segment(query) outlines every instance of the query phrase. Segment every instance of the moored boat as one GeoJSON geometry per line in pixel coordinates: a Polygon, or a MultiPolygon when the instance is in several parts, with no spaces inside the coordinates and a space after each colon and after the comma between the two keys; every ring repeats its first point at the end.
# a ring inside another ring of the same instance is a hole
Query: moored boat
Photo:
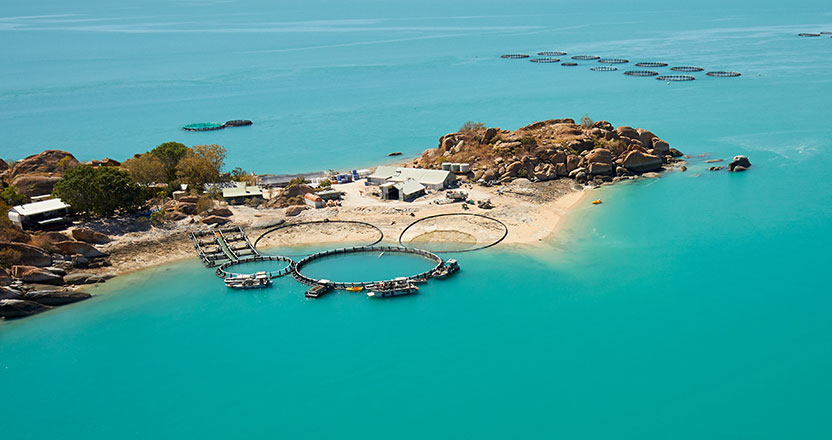
{"type": "Polygon", "coordinates": [[[333,290],[333,286],[329,280],[321,280],[306,291],[305,296],[309,298],[318,298],[333,290]]]}
{"type": "Polygon", "coordinates": [[[460,269],[458,262],[454,259],[450,259],[444,264],[440,267],[433,271],[432,276],[433,278],[442,279],[446,278],[450,275],[456,272],[460,269]]]}
{"type": "Polygon", "coordinates": [[[265,272],[258,272],[254,274],[239,274],[231,277],[225,278],[225,285],[230,288],[243,289],[265,288],[271,285],[271,280],[265,272]]]}
{"type": "Polygon", "coordinates": [[[379,282],[368,288],[370,290],[367,293],[368,297],[375,298],[380,298],[406,295],[418,293],[419,289],[416,285],[405,277],[401,277],[390,281],[379,282]]]}

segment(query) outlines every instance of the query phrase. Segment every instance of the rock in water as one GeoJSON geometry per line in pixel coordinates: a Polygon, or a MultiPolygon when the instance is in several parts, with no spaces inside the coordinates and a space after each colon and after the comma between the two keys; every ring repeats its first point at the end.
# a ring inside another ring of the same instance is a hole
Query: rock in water
{"type": "Polygon", "coordinates": [[[0,317],[11,319],[23,317],[32,315],[49,309],[49,307],[36,302],[16,299],[2,299],[0,302],[0,317]]]}
{"type": "Polygon", "coordinates": [[[736,155],[733,159],[729,166],[729,171],[744,171],[751,167],[751,163],[747,157],[743,155],[736,155]],[[738,167],[743,169],[735,169],[738,167]]]}
{"type": "Polygon", "coordinates": [[[653,171],[661,169],[662,159],[657,156],[644,153],[638,150],[632,150],[624,157],[622,165],[629,170],[632,171],[641,173],[642,172],[653,171]]]}
{"type": "Polygon", "coordinates": [[[24,294],[24,299],[48,306],[59,306],[84,300],[91,297],[90,293],[65,290],[42,290],[29,292],[24,294]]]}

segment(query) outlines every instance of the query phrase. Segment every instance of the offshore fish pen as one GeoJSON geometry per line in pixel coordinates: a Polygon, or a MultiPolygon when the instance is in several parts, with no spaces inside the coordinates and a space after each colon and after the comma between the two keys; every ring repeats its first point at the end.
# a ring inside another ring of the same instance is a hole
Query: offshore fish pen
{"type": "Polygon", "coordinates": [[[821,33],[799,33],[798,36],[803,37],[820,37],[821,33]]]}
{"type": "Polygon", "coordinates": [[[671,67],[670,70],[680,72],[700,72],[704,70],[704,68],[696,66],[682,66],[678,67],[671,67]]]}
{"type": "Polygon", "coordinates": [[[576,56],[572,56],[571,58],[575,60],[584,61],[597,60],[601,58],[597,56],[582,55],[578,55],[576,56]]]}
{"type": "Polygon", "coordinates": [[[716,77],[737,77],[741,76],[741,73],[737,72],[729,71],[714,71],[710,72],[705,73],[707,76],[716,77]]]}
{"type": "Polygon", "coordinates": [[[627,71],[623,73],[625,75],[637,77],[646,77],[657,76],[659,72],[653,71],[627,71]]]}
{"type": "Polygon", "coordinates": [[[529,58],[529,54],[505,54],[500,56],[502,57],[500,58],[509,59],[518,59],[529,58]]]}
{"type": "Polygon", "coordinates": [[[661,67],[667,67],[668,65],[667,63],[661,62],[638,62],[640,63],[635,63],[635,66],[640,67],[656,68],[661,67]]]}
{"type": "Polygon", "coordinates": [[[567,54],[566,52],[560,51],[545,51],[541,52],[538,52],[537,55],[542,56],[563,56],[567,54]]]}
{"type": "Polygon", "coordinates": [[[595,71],[615,71],[619,69],[617,67],[609,66],[597,66],[595,67],[591,67],[590,70],[595,71]]]}
{"type": "Polygon", "coordinates": [[[629,62],[629,60],[621,58],[603,58],[598,60],[599,63],[610,64],[624,64],[629,62]]]}
{"type": "Polygon", "coordinates": [[[560,59],[556,58],[551,58],[548,57],[544,58],[534,58],[530,59],[531,62],[540,63],[556,63],[560,62],[560,59]]]}
{"type": "Polygon", "coordinates": [[[656,78],[657,80],[666,81],[691,81],[695,80],[695,77],[687,75],[663,75],[661,76],[657,76],[656,78]]]}
{"type": "Polygon", "coordinates": [[[578,63],[570,62],[564,62],[560,64],[563,66],[578,66],[578,63]]]}
{"type": "Polygon", "coordinates": [[[202,123],[198,123],[188,124],[182,127],[183,130],[188,131],[206,131],[217,130],[225,128],[225,125],[223,124],[211,122],[206,122],[202,123]]]}
{"type": "Polygon", "coordinates": [[[280,269],[273,271],[264,271],[265,275],[270,279],[281,277],[289,274],[293,271],[294,263],[290,258],[277,255],[257,255],[248,258],[230,261],[223,264],[218,267],[215,272],[218,277],[225,278],[239,278],[251,274],[243,273],[236,273],[229,270],[231,267],[247,263],[262,261],[270,261],[287,262],[286,266],[280,269]]]}

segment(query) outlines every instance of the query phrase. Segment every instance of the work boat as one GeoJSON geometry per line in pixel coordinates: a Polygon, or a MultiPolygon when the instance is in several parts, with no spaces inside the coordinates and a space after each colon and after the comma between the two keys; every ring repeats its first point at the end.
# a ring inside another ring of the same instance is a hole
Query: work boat
{"type": "Polygon", "coordinates": [[[400,277],[390,281],[386,281],[377,283],[369,287],[367,295],[372,298],[380,298],[407,295],[417,293],[418,293],[419,289],[412,281],[410,281],[405,277],[400,277]]]}
{"type": "Polygon", "coordinates": [[[226,287],[240,289],[250,289],[267,287],[271,285],[271,280],[265,272],[258,272],[254,274],[237,274],[231,277],[225,278],[226,287]]]}
{"type": "Polygon", "coordinates": [[[432,278],[442,279],[446,278],[460,269],[459,265],[455,259],[450,259],[443,265],[432,272],[432,278]]]}

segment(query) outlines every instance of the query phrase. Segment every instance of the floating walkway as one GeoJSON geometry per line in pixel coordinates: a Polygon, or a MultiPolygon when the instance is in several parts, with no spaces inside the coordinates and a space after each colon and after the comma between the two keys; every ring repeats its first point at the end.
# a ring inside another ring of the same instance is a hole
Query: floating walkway
{"type": "Polygon", "coordinates": [[[259,253],[249,241],[247,236],[239,226],[234,226],[230,227],[191,232],[189,236],[199,257],[207,267],[213,267],[228,263],[261,255],[259,253]]]}

